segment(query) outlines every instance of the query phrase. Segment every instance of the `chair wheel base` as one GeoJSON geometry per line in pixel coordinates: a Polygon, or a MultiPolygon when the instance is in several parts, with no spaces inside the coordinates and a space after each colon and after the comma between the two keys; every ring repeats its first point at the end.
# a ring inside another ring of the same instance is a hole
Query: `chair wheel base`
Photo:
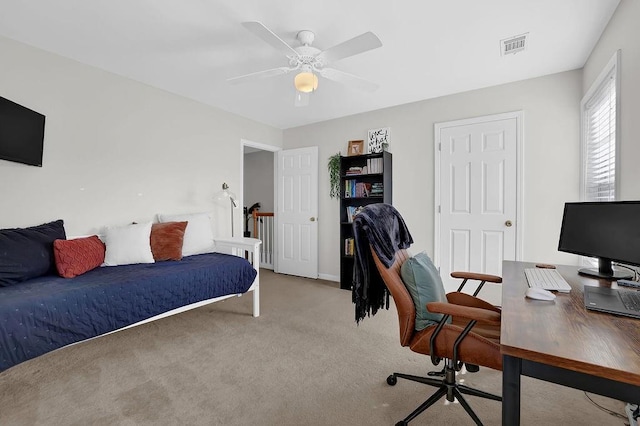
{"type": "Polygon", "coordinates": [[[463,395],[469,395],[497,401],[502,401],[502,397],[478,390],[457,382],[455,372],[454,365],[451,361],[445,369],[445,378],[441,380],[401,373],[393,373],[387,377],[387,382],[390,386],[394,386],[399,378],[432,386],[437,388],[436,392],[434,393],[410,414],[396,424],[402,426],[406,425],[442,398],[446,398],[449,401],[457,400],[458,402],[471,418],[477,426],[483,426],[481,421],[468,403],[463,395]]]}

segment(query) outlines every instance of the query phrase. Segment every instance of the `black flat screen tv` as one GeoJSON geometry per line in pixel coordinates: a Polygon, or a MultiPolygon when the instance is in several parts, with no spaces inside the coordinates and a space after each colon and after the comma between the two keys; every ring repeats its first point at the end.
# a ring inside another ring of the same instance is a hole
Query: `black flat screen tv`
{"type": "Polygon", "coordinates": [[[612,262],[616,262],[628,265],[640,266],[640,201],[615,201],[611,202],[589,202],[569,203],[565,204],[562,226],[560,234],[558,250],[569,253],[598,258],[598,269],[583,268],[578,271],[582,274],[613,280],[630,278],[634,275],[627,270],[613,269],[612,262]]]}
{"type": "Polygon", "coordinates": [[[44,115],[4,98],[0,96],[0,159],[36,166],[42,166],[45,119],[44,115]]]}

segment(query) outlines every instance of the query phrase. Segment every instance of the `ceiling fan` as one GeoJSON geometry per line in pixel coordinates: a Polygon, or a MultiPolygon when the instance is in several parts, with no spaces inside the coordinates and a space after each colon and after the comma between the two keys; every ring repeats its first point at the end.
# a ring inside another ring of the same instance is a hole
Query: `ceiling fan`
{"type": "Polygon", "coordinates": [[[364,91],[375,91],[379,85],[353,75],[327,66],[342,59],[381,47],[382,43],[374,33],[367,32],[332,47],[323,51],[312,46],[315,36],[314,32],[307,30],[298,31],[297,38],[301,46],[292,47],[261,23],[256,21],[241,23],[244,27],[286,56],[288,60],[288,66],[280,67],[256,72],[228,79],[227,81],[232,84],[238,84],[260,79],[296,72],[294,83],[296,90],[296,106],[303,106],[308,104],[310,94],[318,88],[318,75],[327,79],[364,91]]]}

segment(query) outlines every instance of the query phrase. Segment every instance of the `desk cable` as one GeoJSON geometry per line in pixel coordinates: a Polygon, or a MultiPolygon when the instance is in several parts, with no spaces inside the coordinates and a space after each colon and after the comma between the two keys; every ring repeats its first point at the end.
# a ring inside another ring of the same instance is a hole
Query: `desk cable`
{"type": "Polygon", "coordinates": [[[599,404],[591,398],[587,392],[584,392],[585,395],[590,402],[598,408],[603,411],[617,418],[623,419],[624,420],[628,420],[629,418],[626,414],[622,414],[609,409],[599,404]]]}
{"type": "Polygon", "coordinates": [[[613,262],[612,264],[619,267],[629,270],[634,273],[633,280],[634,281],[638,281],[638,277],[639,273],[637,269],[633,267],[616,262],[613,262]]]}

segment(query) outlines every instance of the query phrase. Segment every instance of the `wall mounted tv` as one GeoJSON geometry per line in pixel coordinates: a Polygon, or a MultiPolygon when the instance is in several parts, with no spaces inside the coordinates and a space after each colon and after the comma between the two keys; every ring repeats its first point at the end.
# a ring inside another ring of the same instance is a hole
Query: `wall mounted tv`
{"type": "Polygon", "coordinates": [[[45,116],[0,96],[0,159],[7,160],[42,167],[45,116]]]}

